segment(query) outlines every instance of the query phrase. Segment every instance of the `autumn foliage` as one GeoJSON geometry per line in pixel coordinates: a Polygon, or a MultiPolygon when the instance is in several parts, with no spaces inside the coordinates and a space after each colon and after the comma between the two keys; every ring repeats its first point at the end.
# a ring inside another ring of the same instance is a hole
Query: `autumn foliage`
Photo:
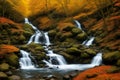
{"type": "Polygon", "coordinates": [[[19,49],[12,45],[0,45],[0,55],[1,55],[9,53],[18,52],[19,50],[19,49]]]}
{"type": "Polygon", "coordinates": [[[72,80],[120,80],[120,76],[119,78],[120,74],[120,73],[107,73],[107,71],[112,67],[110,66],[99,66],[101,67],[97,67],[90,69],[89,69],[81,73],[76,77],[72,80]]]}

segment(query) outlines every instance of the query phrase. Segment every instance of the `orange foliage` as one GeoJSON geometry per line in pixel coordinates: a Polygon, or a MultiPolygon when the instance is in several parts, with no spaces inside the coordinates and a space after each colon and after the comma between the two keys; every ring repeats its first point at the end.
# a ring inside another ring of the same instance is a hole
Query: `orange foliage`
{"type": "Polygon", "coordinates": [[[76,77],[72,80],[120,80],[120,79],[119,75],[120,77],[120,73],[116,73],[112,74],[113,73],[110,74],[106,72],[108,70],[112,67],[110,66],[102,66],[98,67],[94,67],[96,68],[89,69],[81,73],[76,77]],[[93,75],[96,74],[96,76],[89,78],[86,76],[93,75]]]}
{"type": "Polygon", "coordinates": [[[9,19],[1,17],[0,18],[0,23],[5,23],[16,24],[14,22],[9,19]]]}
{"type": "Polygon", "coordinates": [[[1,55],[9,53],[18,52],[20,50],[14,46],[10,45],[0,45],[0,55],[1,55]]]}

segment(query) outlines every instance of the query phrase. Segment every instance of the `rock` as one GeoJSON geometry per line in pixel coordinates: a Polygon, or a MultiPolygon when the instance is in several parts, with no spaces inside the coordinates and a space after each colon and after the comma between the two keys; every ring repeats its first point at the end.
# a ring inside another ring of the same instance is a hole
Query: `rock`
{"type": "Polygon", "coordinates": [[[8,80],[8,76],[3,72],[0,72],[0,80],[8,80]]]}
{"type": "Polygon", "coordinates": [[[76,36],[77,41],[78,40],[83,41],[87,38],[87,34],[84,32],[79,34],[76,36]]]}
{"type": "Polygon", "coordinates": [[[9,54],[5,56],[7,62],[11,65],[15,67],[18,67],[19,63],[19,59],[17,55],[13,53],[9,54]]]}
{"type": "Polygon", "coordinates": [[[51,37],[55,37],[56,33],[57,34],[56,30],[50,30],[48,33],[49,36],[51,37]]]}
{"type": "Polygon", "coordinates": [[[108,52],[103,54],[103,61],[106,65],[107,64],[117,65],[118,63],[115,62],[118,61],[120,58],[120,52],[118,51],[114,51],[112,52],[108,52]]]}
{"type": "Polygon", "coordinates": [[[2,63],[0,66],[0,71],[7,71],[9,69],[9,65],[6,63],[2,63]]]}
{"type": "Polygon", "coordinates": [[[111,68],[107,70],[107,73],[116,73],[120,72],[120,68],[116,66],[112,66],[111,68]]]}
{"type": "Polygon", "coordinates": [[[73,28],[71,32],[73,35],[78,35],[76,34],[83,33],[81,32],[83,31],[78,28],[73,28]]]}
{"type": "Polygon", "coordinates": [[[9,77],[9,79],[14,80],[21,80],[20,76],[14,75],[13,75],[9,77]]]}
{"type": "Polygon", "coordinates": [[[96,55],[96,51],[92,49],[85,49],[85,52],[90,55],[92,56],[96,55]]]}
{"type": "Polygon", "coordinates": [[[65,75],[63,78],[63,80],[71,80],[71,79],[70,75],[65,75]]]}
{"type": "Polygon", "coordinates": [[[120,66],[120,59],[118,60],[117,61],[117,66],[120,66]]]}
{"type": "Polygon", "coordinates": [[[81,53],[80,57],[83,58],[89,58],[91,56],[89,54],[85,53],[81,53]]]}
{"type": "Polygon", "coordinates": [[[71,31],[73,27],[72,26],[68,26],[64,28],[63,27],[63,31],[71,31]]]}
{"type": "Polygon", "coordinates": [[[80,50],[75,47],[71,47],[72,48],[68,48],[66,51],[67,53],[75,56],[81,55],[79,54],[81,53],[80,50]]]}

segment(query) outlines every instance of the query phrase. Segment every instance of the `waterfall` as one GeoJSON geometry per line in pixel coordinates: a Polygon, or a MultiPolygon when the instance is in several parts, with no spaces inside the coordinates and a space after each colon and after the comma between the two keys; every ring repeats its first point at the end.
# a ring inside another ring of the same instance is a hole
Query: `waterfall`
{"type": "Polygon", "coordinates": [[[92,64],[97,66],[102,63],[102,56],[101,58],[102,54],[103,53],[97,53],[97,54],[93,59],[91,63],[92,64]]]}
{"type": "MultiPolygon", "coordinates": [[[[62,65],[67,64],[67,63],[63,56],[62,56],[58,54],[53,53],[53,51],[48,49],[48,47],[44,47],[47,48],[44,50],[46,50],[48,54],[46,55],[50,57],[49,64],[62,65]]],[[[45,45],[48,46],[51,44],[48,36],[48,35],[47,31],[46,33],[43,34],[45,34],[45,38],[46,42],[45,45]]],[[[45,61],[44,60],[44,62],[45,62],[45,61]]],[[[47,62],[47,64],[48,64],[48,63],[47,62]]]]}
{"type": "Polygon", "coordinates": [[[48,46],[51,44],[48,36],[48,32],[44,33],[46,41],[45,45],[48,46]]]}
{"type": "Polygon", "coordinates": [[[20,52],[22,55],[22,56],[19,61],[21,69],[35,69],[35,67],[30,58],[30,53],[27,52],[23,50],[20,50],[20,52]]]}
{"type": "MultiPolygon", "coordinates": [[[[25,18],[25,23],[29,24],[33,28],[35,32],[30,38],[27,44],[30,44],[31,42],[38,43],[43,43],[43,42],[40,41],[41,37],[44,37],[44,43],[45,46],[44,47],[47,53],[46,55],[50,57],[50,59],[48,60],[44,60],[42,61],[46,63],[46,65],[48,65],[50,67],[61,69],[66,69],[79,70],[83,70],[97,66],[101,64],[102,58],[102,53],[98,53],[92,60],[90,64],[67,64],[67,63],[63,56],[58,54],[56,54],[52,51],[54,50],[49,49],[51,48],[50,46],[51,44],[49,39],[48,32],[43,32],[43,33],[36,28],[36,27],[31,24],[27,18],[25,18]]],[[[22,69],[34,69],[35,67],[30,58],[30,53],[26,52],[27,51],[20,50],[21,54],[22,54],[22,58],[20,58],[20,63],[19,61],[21,68],[22,69]]],[[[94,37],[91,37],[90,39],[85,42],[84,41],[84,45],[89,46],[93,43],[94,39],[94,37]]],[[[75,21],[76,23],[78,28],[79,28],[83,31],[81,27],[81,25],[76,19],[75,21]]]]}
{"type": "Polygon", "coordinates": [[[82,44],[88,47],[93,44],[94,39],[96,38],[94,37],[90,37],[90,39],[89,40],[85,40],[82,44]]]}
{"type": "Polygon", "coordinates": [[[78,28],[82,30],[81,25],[77,20],[74,20],[78,28]]]}

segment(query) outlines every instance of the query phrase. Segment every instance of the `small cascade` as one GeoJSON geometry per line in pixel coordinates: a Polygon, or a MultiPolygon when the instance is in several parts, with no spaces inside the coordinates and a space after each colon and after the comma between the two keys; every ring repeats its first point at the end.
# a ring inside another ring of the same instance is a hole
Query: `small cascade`
{"type": "Polygon", "coordinates": [[[19,61],[21,69],[35,69],[34,63],[33,65],[31,58],[30,60],[30,53],[27,52],[23,50],[20,50],[20,52],[22,55],[22,56],[19,61]]]}
{"type": "Polygon", "coordinates": [[[97,66],[101,64],[102,62],[102,56],[101,58],[102,54],[103,53],[97,53],[97,54],[93,59],[91,63],[92,64],[97,66]]]}
{"type": "Polygon", "coordinates": [[[82,30],[84,32],[82,29],[81,24],[76,20],[74,20],[78,28],[82,30]]]}
{"type": "Polygon", "coordinates": [[[44,33],[46,41],[45,44],[47,46],[51,45],[48,35],[48,32],[44,33]]]}
{"type": "Polygon", "coordinates": [[[62,55],[51,53],[53,54],[48,54],[46,55],[50,57],[50,58],[49,62],[54,65],[63,65],[67,64],[67,63],[63,56],[60,56],[62,55]]]}
{"type": "Polygon", "coordinates": [[[88,40],[85,40],[82,44],[88,47],[93,44],[93,42],[95,38],[96,37],[92,37],[88,40]]]}
{"type": "MultiPolygon", "coordinates": [[[[45,46],[46,49],[44,50],[46,50],[48,54],[46,55],[50,57],[49,62],[47,62],[48,65],[48,63],[52,65],[52,64],[55,65],[62,65],[67,64],[67,63],[63,56],[62,56],[58,54],[53,53],[53,51],[48,49],[47,45],[48,46],[51,44],[48,36],[48,35],[47,31],[45,34],[44,32],[45,36],[46,44],[45,42],[46,48],[45,46]]],[[[45,62],[45,61],[44,60],[44,62],[45,62]]]]}
{"type": "Polygon", "coordinates": [[[42,37],[42,33],[33,25],[29,22],[28,18],[25,18],[25,23],[26,23],[32,26],[32,27],[35,31],[35,32],[30,38],[27,44],[30,44],[31,42],[38,43],[42,43],[40,41],[40,37],[42,37]]]}

